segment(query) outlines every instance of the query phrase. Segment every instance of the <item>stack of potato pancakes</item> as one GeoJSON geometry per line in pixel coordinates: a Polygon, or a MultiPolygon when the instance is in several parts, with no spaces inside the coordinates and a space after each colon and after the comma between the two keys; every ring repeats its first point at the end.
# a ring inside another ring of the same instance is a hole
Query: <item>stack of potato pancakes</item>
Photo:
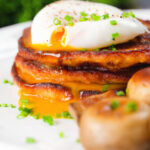
{"type": "MultiPolygon", "coordinates": [[[[15,82],[19,87],[21,89],[20,92],[21,97],[34,97],[42,99],[47,99],[53,101],[57,100],[58,101],[71,102],[76,100],[81,99],[90,95],[97,94],[112,89],[124,89],[129,78],[138,70],[149,65],[147,64],[150,63],[150,33],[137,37],[133,40],[126,43],[117,45],[103,49],[96,50],[90,51],[85,50],[81,51],[64,51],[60,50],[54,51],[38,50],[31,48],[31,28],[26,28],[23,33],[22,37],[20,38],[18,43],[19,49],[18,53],[16,57],[15,62],[12,68],[12,75],[15,82]]],[[[150,30],[150,22],[141,20],[141,22],[147,26],[150,30]]]]}

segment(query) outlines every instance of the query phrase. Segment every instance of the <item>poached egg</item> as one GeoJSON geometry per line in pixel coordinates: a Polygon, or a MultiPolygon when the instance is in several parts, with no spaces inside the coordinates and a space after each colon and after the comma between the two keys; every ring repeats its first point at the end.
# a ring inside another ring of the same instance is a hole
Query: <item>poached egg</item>
{"type": "Polygon", "coordinates": [[[51,50],[67,50],[67,49],[71,50],[76,49],[76,50],[85,49],[89,50],[93,49],[106,47],[114,44],[118,44],[126,42],[133,39],[138,36],[148,31],[146,27],[135,18],[131,17],[121,17],[123,12],[119,9],[105,4],[96,3],[81,1],[59,1],[48,5],[39,12],[35,17],[32,23],[31,32],[31,36],[32,44],[35,45],[47,47],[51,50]],[[68,25],[68,22],[64,19],[66,15],[73,17],[71,22],[72,26],[68,25]],[[91,14],[93,14],[100,17],[100,19],[95,21],[91,19],[91,14]],[[81,15],[82,11],[87,19],[86,21],[80,21],[81,15]],[[59,24],[55,24],[54,20],[59,21],[59,24]],[[115,21],[115,24],[111,24],[111,21],[115,21]],[[102,17],[105,15],[108,15],[107,18],[102,17]],[[113,38],[113,35],[117,35],[116,38],[113,38]]]}

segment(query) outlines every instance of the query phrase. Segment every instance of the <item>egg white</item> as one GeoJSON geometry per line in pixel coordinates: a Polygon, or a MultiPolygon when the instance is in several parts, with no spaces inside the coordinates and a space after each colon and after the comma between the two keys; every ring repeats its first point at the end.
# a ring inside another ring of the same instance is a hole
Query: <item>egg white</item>
{"type": "Polygon", "coordinates": [[[51,38],[53,33],[59,26],[54,25],[53,21],[55,17],[61,20],[61,25],[65,29],[65,33],[62,37],[61,43],[63,47],[70,46],[78,49],[83,48],[90,49],[97,48],[101,48],[115,44],[123,43],[128,41],[143,33],[148,32],[147,28],[136,19],[132,18],[120,18],[122,11],[119,9],[108,5],[97,3],[78,1],[59,1],[48,5],[39,12],[35,17],[32,24],[31,33],[32,44],[43,44],[52,45],[51,38]],[[108,13],[110,18],[105,20],[101,19],[100,21],[91,21],[79,22],[80,14],[82,11],[86,12],[89,16],[93,13],[97,14],[101,16],[108,13]],[[64,18],[67,15],[73,16],[74,26],[68,26],[64,18]],[[112,34],[117,32],[119,33],[119,37],[112,41],[112,34]],[[110,20],[117,20],[117,25],[112,26],[110,23],[110,20]]]}

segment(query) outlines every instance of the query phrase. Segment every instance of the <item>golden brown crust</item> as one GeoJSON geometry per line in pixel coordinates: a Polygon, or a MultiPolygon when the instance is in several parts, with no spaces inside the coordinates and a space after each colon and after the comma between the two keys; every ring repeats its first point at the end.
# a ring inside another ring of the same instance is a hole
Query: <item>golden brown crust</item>
{"type": "MultiPolygon", "coordinates": [[[[19,69],[17,68],[15,64],[14,64],[12,68],[12,76],[15,83],[22,89],[27,93],[30,94],[39,96],[40,94],[40,97],[51,99],[55,99],[57,96],[57,99],[70,100],[76,99],[80,99],[80,91],[85,91],[90,93],[91,92],[95,93],[95,91],[98,92],[102,92],[104,85],[94,84],[85,84],[73,82],[64,83],[58,84],[47,82],[35,83],[33,84],[32,80],[29,76],[28,81],[25,81],[24,78],[21,78],[19,73],[19,69]]],[[[111,89],[122,89],[126,86],[123,84],[110,84],[108,88],[108,90],[111,89]]]]}
{"type": "MultiPolygon", "coordinates": [[[[122,44],[116,45],[117,51],[112,51],[110,50],[106,51],[102,51],[100,50],[99,52],[93,51],[68,51],[70,52],[64,51],[59,51],[55,52],[49,51],[37,51],[33,49],[25,47],[24,45],[23,38],[30,29],[26,29],[24,32],[23,36],[19,39],[19,55],[25,58],[27,58],[35,61],[39,61],[42,63],[49,63],[53,65],[60,66],[81,66],[79,67],[88,66],[92,66],[96,67],[105,68],[114,71],[122,69],[120,68],[125,68],[131,66],[133,66],[140,63],[150,63],[150,34],[146,34],[142,36],[140,36],[133,40],[129,42],[122,44]]],[[[146,24],[145,25],[149,26],[150,22],[148,21],[141,21],[146,24]]]]}
{"type": "Polygon", "coordinates": [[[43,96],[43,100],[45,98],[49,98],[56,99],[57,96],[57,99],[65,99],[63,100],[67,99],[70,100],[74,97],[73,96],[70,89],[66,87],[56,84],[48,83],[29,84],[19,77],[18,74],[17,69],[15,63],[12,68],[12,74],[14,82],[22,89],[26,92],[32,94],[32,95],[36,95],[38,96],[40,95],[41,99],[43,96]]]}
{"type": "Polygon", "coordinates": [[[63,68],[59,68],[53,67],[49,65],[42,64],[37,62],[25,59],[18,55],[17,56],[15,60],[16,66],[19,70],[21,78],[25,79],[24,80],[29,82],[26,77],[27,76],[31,78],[33,83],[50,82],[59,84],[65,82],[76,82],[88,84],[100,84],[119,83],[127,83],[127,82],[132,75],[138,68],[133,68],[133,70],[129,69],[123,72],[117,72],[115,73],[107,71],[81,70],[68,70],[63,68]]]}

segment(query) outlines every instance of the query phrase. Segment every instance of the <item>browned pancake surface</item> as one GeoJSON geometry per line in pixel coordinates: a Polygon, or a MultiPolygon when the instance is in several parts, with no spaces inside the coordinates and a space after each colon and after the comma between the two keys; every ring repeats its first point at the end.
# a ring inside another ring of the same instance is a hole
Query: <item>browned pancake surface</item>
{"type": "MultiPolygon", "coordinates": [[[[79,67],[91,66],[95,68],[105,68],[112,71],[121,70],[119,69],[125,68],[139,64],[144,63],[150,64],[150,33],[148,33],[144,35],[138,37],[133,40],[123,44],[116,45],[117,50],[115,51],[110,50],[110,48],[104,48],[109,50],[105,51],[101,50],[97,52],[98,51],[59,51],[59,50],[55,52],[51,51],[43,51],[45,50],[38,51],[33,49],[29,47],[26,47],[24,43],[24,38],[25,38],[29,37],[26,35],[30,34],[30,28],[26,28],[24,32],[22,37],[19,40],[19,55],[25,58],[26,58],[43,63],[50,63],[51,65],[60,66],[81,66],[79,67]]],[[[142,21],[144,20],[140,21],[147,26],[149,29],[150,23],[150,21],[142,21]]]]}
{"type": "Polygon", "coordinates": [[[130,68],[124,71],[114,73],[109,71],[105,71],[87,70],[77,70],[72,68],[71,70],[65,69],[66,68],[53,67],[49,65],[43,64],[30,60],[24,59],[24,58],[17,55],[16,60],[15,58],[15,63],[19,73],[20,77],[24,79],[25,81],[29,82],[28,79],[28,78],[32,79],[32,82],[30,83],[42,83],[47,82],[56,83],[60,84],[66,82],[75,82],[89,84],[102,84],[117,83],[122,84],[120,83],[126,84],[129,79],[132,75],[132,74],[141,68],[142,67],[138,67],[130,68]]]}

